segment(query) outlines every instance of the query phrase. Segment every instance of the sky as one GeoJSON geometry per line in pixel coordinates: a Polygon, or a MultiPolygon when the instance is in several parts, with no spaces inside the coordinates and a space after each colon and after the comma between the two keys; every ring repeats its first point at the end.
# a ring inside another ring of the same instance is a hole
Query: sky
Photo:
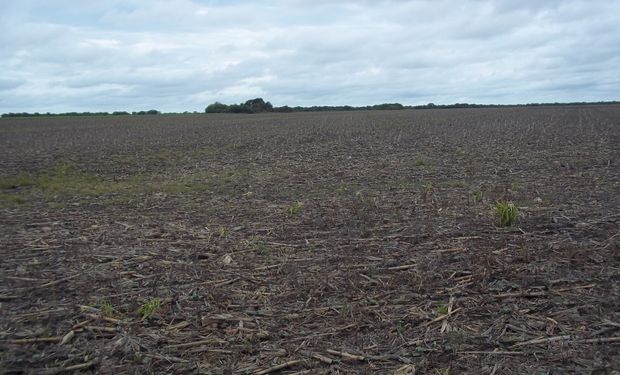
{"type": "Polygon", "coordinates": [[[408,104],[491,103],[502,104],[620,100],[620,0],[593,0],[445,1],[441,0],[393,1],[262,0],[257,1],[157,0],[1,0],[0,5],[0,112],[130,111],[156,109],[163,111],[203,111],[210,102],[237,103],[260,96],[276,105],[366,105],[390,102],[408,104]]]}

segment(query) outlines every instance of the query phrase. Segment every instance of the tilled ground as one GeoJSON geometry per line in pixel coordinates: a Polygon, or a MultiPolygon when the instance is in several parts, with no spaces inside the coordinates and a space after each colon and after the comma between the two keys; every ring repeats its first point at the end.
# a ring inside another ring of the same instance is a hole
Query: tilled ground
{"type": "Polygon", "coordinates": [[[250,373],[366,374],[612,374],[620,371],[620,107],[614,106],[291,114],[25,119],[0,120],[0,259],[0,373],[189,373],[216,374],[250,373]],[[520,209],[520,219],[514,227],[498,228],[491,207],[498,200],[513,201],[520,209]]]}

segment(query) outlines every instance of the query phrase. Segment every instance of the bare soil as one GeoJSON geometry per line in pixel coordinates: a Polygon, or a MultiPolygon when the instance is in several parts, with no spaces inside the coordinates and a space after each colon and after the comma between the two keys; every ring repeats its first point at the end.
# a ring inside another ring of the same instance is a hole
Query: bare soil
{"type": "Polygon", "coordinates": [[[219,374],[377,374],[619,374],[620,362],[620,106],[581,106],[571,107],[391,111],[246,115],[113,116],[97,118],[0,119],[0,373],[219,374]],[[498,227],[492,206],[500,199],[515,203],[521,215],[513,227],[498,227]]]}

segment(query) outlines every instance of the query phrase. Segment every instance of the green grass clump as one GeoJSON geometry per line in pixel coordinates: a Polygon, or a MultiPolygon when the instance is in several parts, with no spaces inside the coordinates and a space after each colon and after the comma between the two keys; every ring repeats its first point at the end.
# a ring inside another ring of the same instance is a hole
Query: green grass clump
{"type": "Polygon", "coordinates": [[[12,207],[26,203],[25,190],[21,188],[28,188],[36,184],[36,179],[31,175],[22,171],[19,174],[11,176],[0,176],[0,208],[12,207]]]}
{"type": "Polygon", "coordinates": [[[498,221],[498,225],[501,227],[508,227],[513,225],[517,221],[519,214],[518,208],[511,202],[505,201],[500,201],[495,204],[494,209],[495,215],[498,221]]]}
{"type": "Polygon", "coordinates": [[[295,202],[289,207],[287,211],[288,211],[289,215],[294,215],[298,214],[301,210],[303,206],[304,205],[300,202],[295,202]]]}
{"type": "Polygon", "coordinates": [[[12,206],[24,204],[26,201],[26,199],[20,195],[5,193],[0,192],[0,207],[10,207],[12,206]]]}
{"type": "MultiPolygon", "coordinates": [[[[58,205],[62,209],[67,201],[89,201],[96,200],[100,203],[107,204],[125,204],[146,195],[165,194],[177,195],[198,193],[212,190],[232,195],[239,181],[249,178],[247,172],[241,171],[215,173],[201,172],[190,174],[160,174],[156,173],[142,174],[136,174],[120,178],[90,172],[70,163],[61,163],[56,165],[40,169],[31,173],[22,172],[14,175],[0,175],[0,207],[11,207],[32,201],[45,201],[51,205],[58,205]]],[[[294,211],[299,208],[293,207],[294,211]]]]}
{"type": "Polygon", "coordinates": [[[73,166],[65,164],[62,164],[49,169],[37,177],[35,186],[41,190],[48,196],[99,196],[115,192],[117,188],[116,184],[112,182],[104,182],[96,176],[87,174],[73,166]]]}
{"type": "Polygon", "coordinates": [[[102,302],[99,307],[103,316],[108,317],[113,317],[114,313],[114,309],[111,303],[107,302],[102,302]]]}
{"type": "Polygon", "coordinates": [[[271,251],[270,250],[269,246],[263,241],[255,238],[253,238],[247,243],[259,254],[263,254],[261,255],[267,254],[271,251]]]}
{"type": "Polygon", "coordinates": [[[483,191],[477,190],[471,193],[473,200],[475,203],[479,203],[483,201],[484,197],[483,191]]]}
{"type": "Polygon", "coordinates": [[[228,237],[229,233],[229,231],[226,227],[222,226],[219,226],[218,229],[218,234],[219,238],[224,238],[228,237]]]}
{"type": "Polygon", "coordinates": [[[22,172],[15,176],[8,176],[0,177],[0,189],[14,189],[20,187],[26,187],[31,186],[36,184],[36,179],[32,175],[22,172]]]}
{"type": "Polygon", "coordinates": [[[148,301],[144,304],[142,305],[138,311],[140,315],[141,315],[143,320],[150,318],[161,306],[162,302],[159,298],[155,298],[148,301]]]}
{"type": "Polygon", "coordinates": [[[446,304],[444,304],[437,307],[436,310],[439,315],[443,315],[448,314],[449,310],[449,306],[446,304]]]}

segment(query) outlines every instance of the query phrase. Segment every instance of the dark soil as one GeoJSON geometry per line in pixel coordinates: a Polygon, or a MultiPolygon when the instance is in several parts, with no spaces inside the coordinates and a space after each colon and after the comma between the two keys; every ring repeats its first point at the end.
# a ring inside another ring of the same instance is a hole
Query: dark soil
{"type": "Polygon", "coordinates": [[[620,367],[620,106],[581,106],[573,107],[390,111],[249,115],[120,116],[116,117],[4,119],[0,120],[0,373],[192,373],[208,374],[265,373],[352,374],[618,374],[620,367]],[[514,227],[498,227],[492,206],[502,199],[517,205],[520,216],[514,227]]]}

